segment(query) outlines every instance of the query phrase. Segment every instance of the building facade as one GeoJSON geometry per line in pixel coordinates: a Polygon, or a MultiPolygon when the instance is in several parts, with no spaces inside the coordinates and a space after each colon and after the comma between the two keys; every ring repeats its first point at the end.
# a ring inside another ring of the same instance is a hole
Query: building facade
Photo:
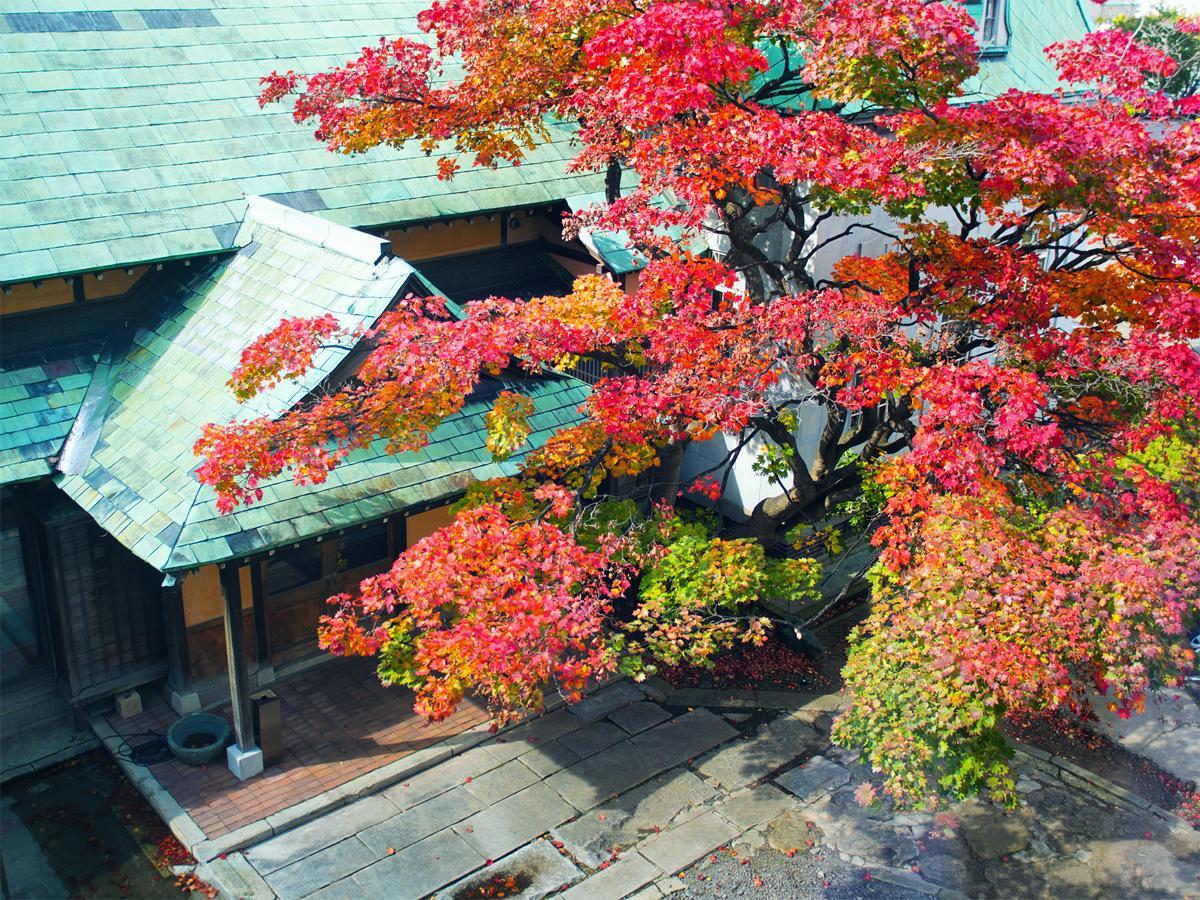
{"type": "Polygon", "coordinates": [[[512,472],[520,457],[497,465],[484,448],[483,417],[500,389],[519,389],[535,399],[531,447],[576,418],[587,386],[570,378],[491,378],[420,452],[390,456],[381,444],[356,453],[321,486],[299,488],[285,478],[265,486],[263,502],[220,517],[211,490],[197,483],[192,447],[204,423],[257,414],[278,415],[318,387],[347,378],[362,355],[345,349],[323,351],[311,376],[239,406],[225,385],[244,345],[286,316],[332,314],[345,324],[369,326],[402,295],[438,293],[456,302],[494,294],[526,296],[568,291],[573,276],[603,268],[586,246],[560,237],[569,197],[599,189],[599,179],[565,174],[568,132],[563,128],[520,169],[473,170],[440,182],[436,157],[385,148],[357,158],[329,153],[282,108],[258,108],[258,78],[274,69],[321,70],[351,58],[381,35],[415,34],[417,7],[268,2],[231,7],[201,0],[185,9],[98,9],[95,3],[59,4],[55,13],[17,2],[0,15],[0,646],[0,681],[5,735],[46,724],[132,687],[161,689],[181,713],[224,699],[263,685],[317,657],[315,629],[325,598],[388,566],[398,552],[446,522],[449,507],[471,481],[512,472]]]}

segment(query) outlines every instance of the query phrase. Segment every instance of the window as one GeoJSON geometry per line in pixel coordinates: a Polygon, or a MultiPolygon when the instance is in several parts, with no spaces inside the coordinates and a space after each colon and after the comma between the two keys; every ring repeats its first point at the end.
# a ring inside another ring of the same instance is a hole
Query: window
{"type": "Polygon", "coordinates": [[[982,19],[981,46],[986,47],[1001,47],[1008,45],[1008,35],[1006,17],[1006,10],[1007,0],[984,0],[982,19]]]}
{"type": "Polygon", "coordinates": [[[387,523],[380,522],[346,534],[339,539],[337,547],[337,572],[343,572],[386,560],[389,553],[388,528],[387,523]]]}
{"type": "Polygon", "coordinates": [[[319,580],[323,576],[322,547],[318,544],[309,544],[277,555],[268,561],[266,567],[267,593],[273,595],[285,592],[319,580]]]}

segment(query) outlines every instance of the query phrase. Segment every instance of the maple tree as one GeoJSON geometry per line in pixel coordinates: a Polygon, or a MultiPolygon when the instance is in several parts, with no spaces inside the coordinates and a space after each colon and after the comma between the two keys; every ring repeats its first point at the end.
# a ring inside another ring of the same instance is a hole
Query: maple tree
{"type": "Polygon", "coordinates": [[[1111,22],[1112,26],[1133,35],[1139,43],[1151,46],[1171,56],[1177,63],[1175,70],[1167,75],[1153,76],[1151,85],[1177,98],[1200,93],[1200,16],[1187,16],[1173,10],[1158,9],[1144,16],[1117,15],[1111,22]]]}
{"type": "MultiPolygon", "coordinates": [[[[590,358],[605,368],[575,424],[523,457],[518,476],[472,486],[451,525],[418,543],[323,622],[321,642],[335,653],[379,654],[383,677],[415,686],[423,713],[443,718],[468,690],[479,690],[502,715],[538,707],[549,684],[575,697],[588,678],[610,671],[643,672],[657,660],[702,663],[735,642],[764,640],[760,600],[818,597],[822,567],[802,550],[810,530],[843,510],[877,547],[871,615],[855,634],[844,680],[853,700],[834,728],[837,741],[860,745],[898,801],[984,790],[1000,801],[1014,798],[998,723],[1010,711],[1085,708],[1090,689],[1128,716],[1156,681],[1176,678],[1193,661],[1180,636],[1200,593],[1200,362],[1191,343],[1200,338],[1200,101],[1163,90],[1176,61],[1117,29],[1048,48],[1065,86],[1048,94],[1014,90],[986,102],[963,103],[964,83],[978,71],[974,23],[961,5],[920,0],[651,0],[437,0],[418,20],[431,41],[385,40],[346,65],[318,75],[274,74],[264,80],[263,103],[293,97],[295,116],[341,153],[419,140],[449,179],[460,165],[518,165],[556,119],[575,125],[576,170],[605,172],[608,202],[568,220],[565,227],[622,230],[649,261],[634,291],[591,275],[565,297],[481,298],[454,316],[439,298],[406,297],[369,332],[371,351],[357,376],[278,418],[211,425],[197,445],[200,479],[216,488],[223,508],[255,500],[260,482],[289,470],[298,481],[319,481],[352,449],[383,437],[395,452],[415,448],[491,374],[513,369],[544,377],[590,358]],[[680,490],[719,500],[735,460],[760,439],[756,469],[780,487],[744,524],[722,533],[669,508],[680,490]],[[678,482],[684,448],[724,433],[738,436],[722,461],[687,485],[678,482]],[[608,477],[650,473],[652,496],[619,500],[602,494],[608,477]],[[886,253],[821,262],[865,234],[886,242],[886,253]],[[802,453],[799,425],[817,423],[816,452],[802,453]],[[701,253],[679,233],[703,237],[719,253],[701,253]]],[[[243,397],[303,370],[320,344],[340,337],[333,320],[288,321],[248,348],[231,385],[243,397]]],[[[500,458],[523,452],[532,404],[516,392],[503,394],[488,418],[489,448],[500,458]]]]}

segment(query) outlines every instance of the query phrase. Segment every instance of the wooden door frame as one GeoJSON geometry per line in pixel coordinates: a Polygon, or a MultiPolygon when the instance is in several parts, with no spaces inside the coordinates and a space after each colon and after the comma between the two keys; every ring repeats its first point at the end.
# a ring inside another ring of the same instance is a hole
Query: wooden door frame
{"type": "Polygon", "coordinates": [[[342,572],[336,572],[338,539],[358,529],[349,528],[318,541],[322,551],[322,576],[316,580],[277,595],[269,595],[266,573],[269,556],[250,562],[252,596],[260,666],[278,667],[298,658],[280,655],[303,647],[303,642],[283,647],[278,646],[277,636],[271,626],[273,615],[279,608],[280,598],[288,598],[284,601],[287,606],[298,606],[316,600],[320,602],[340,592],[355,590],[362,579],[385,571],[406,547],[406,514],[389,516],[373,522],[364,523],[363,528],[382,523],[387,527],[388,551],[382,560],[342,572]]]}

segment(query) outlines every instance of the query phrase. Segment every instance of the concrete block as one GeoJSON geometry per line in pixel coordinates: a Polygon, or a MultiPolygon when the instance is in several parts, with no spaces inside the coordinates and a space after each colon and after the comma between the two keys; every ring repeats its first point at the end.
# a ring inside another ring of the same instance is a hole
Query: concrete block
{"type": "Polygon", "coordinates": [[[484,858],[496,859],[575,816],[576,811],[545,784],[539,783],[515,794],[455,825],[454,830],[484,858]]]}
{"type": "Polygon", "coordinates": [[[513,727],[491,741],[483,745],[484,750],[503,762],[541,748],[565,735],[577,730],[584,725],[582,720],[565,709],[558,709],[513,727]]]}
{"type": "Polygon", "coordinates": [[[455,881],[483,865],[485,861],[461,836],[450,830],[444,830],[378,861],[355,874],[352,879],[359,889],[357,896],[390,900],[399,897],[422,897],[438,891],[445,885],[455,881]]]}
{"type": "Polygon", "coordinates": [[[614,847],[629,848],[651,831],[670,827],[671,823],[713,797],[716,792],[685,768],[677,768],[618,797],[553,830],[551,835],[561,841],[572,856],[589,867],[596,868],[609,857],[614,847]]]}
{"type": "Polygon", "coordinates": [[[377,857],[356,838],[351,837],[323,849],[295,863],[276,871],[265,877],[266,882],[281,900],[297,900],[371,864],[377,857]]]}
{"type": "Polygon", "coordinates": [[[518,759],[514,759],[471,780],[465,787],[473,795],[485,806],[493,804],[539,781],[540,777],[518,759]]]}
{"type": "Polygon", "coordinates": [[[764,784],[751,789],[735,793],[714,808],[716,812],[729,821],[740,830],[746,830],[769,820],[783,812],[796,806],[795,799],[772,785],[764,784]]]}
{"type": "Polygon", "coordinates": [[[581,758],[590,756],[627,738],[627,732],[610,722],[602,721],[587,724],[582,728],[559,738],[560,743],[576,753],[581,758]]]}
{"type": "Polygon", "coordinates": [[[545,782],[580,811],[585,811],[737,735],[737,731],[721,719],[706,710],[696,710],[634,736],[550,776],[545,782]]]}
{"type": "Polygon", "coordinates": [[[397,808],[382,796],[373,796],[342,807],[299,826],[282,832],[252,847],[245,852],[246,859],[257,871],[265,875],[284,867],[376,824],[397,815],[397,808]]]}
{"type": "Polygon", "coordinates": [[[200,711],[202,707],[201,699],[198,693],[193,691],[181,693],[172,690],[169,700],[170,705],[175,712],[182,716],[200,711]]]}
{"type": "Polygon", "coordinates": [[[566,886],[574,884],[583,877],[583,873],[567,859],[556,851],[547,841],[538,840],[484,869],[446,888],[442,893],[445,897],[482,897],[496,895],[491,885],[508,876],[516,877],[520,886],[518,896],[523,900],[538,900],[566,886]]]}
{"type": "Polygon", "coordinates": [[[140,693],[136,690],[130,690],[116,696],[115,701],[117,714],[123,719],[128,719],[140,714],[143,710],[142,699],[140,693]]]}
{"type": "Polygon", "coordinates": [[[634,703],[613,712],[608,718],[630,734],[637,734],[670,718],[670,713],[657,704],[646,701],[634,703]]]}
{"type": "Polygon", "coordinates": [[[227,763],[230,770],[238,779],[243,781],[262,773],[264,766],[262,751],[256,747],[243,750],[234,744],[227,747],[227,763]]]}
{"type": "Polygon", "coordinates": [[[775,783],[783,787],[803,800],[811,800],[835,788],[846,784],[849,780],[849,772],[845,768],[834,763],[822,756],[816,755],[805,764],[783,773],[774,779],[775,783]]]}
{"type": "Polygon", "coordinates": [[[715,779],[724,789],[731,790],[744,786],[778,769],[807,752],[811,752],[827,742],[816,731],[798,719],[785,716],[768,723],[751,739],[732,742],[701,761],[696,768],[704,776],[715,779]]]}
{"type": "Polygon", "coordinates": [[[675,691],[670,697],[670,703],[674,706],[732,708],[755,708],[757,704],[754,691],[734,689],[721,690],[702,688],[683,688],[675,691]]]}
{"type": "Polygon", "coordinates": [[[217,888],[224,896],[240,898],[238,900],[272,900],[275,896],[274,892],[260,875],[245,859],[242,853],[233,852],[223,859],[214,859],[202,867],[200,871],[201,877],[217,888]]]}
{"type": "Polygon", "coordinates": [[[389,849],[400,850],[418,842],[484,809],[485,805],[463,787],[458,787],[361,830],[357,836],[378,856],[384,856],[389,849]]]}
{"type": "Polygon", "coordinates": [[[619,681],[596,691],[569,708],[571,713],[586,722],[596,722],[622,707],[644,699],[644,694],[627,681],[619,681]]]}
{"type": "Polygon", "coordinates": [[[557,741],[551,741],[523,754],[520,758],[522,763],[544,779],[579,760],[579,755],[557,741]]]}
{"type": "Polygon", "coordinates": [[[476,747],[465,753],[447,760],[390,787],[382,793],[400,810],[408,809],[449,790],[500,766],[502,761],[486,751],[485,747],[476,747]]]}
{"type": "Polygon", "coordinates": [[[639,845],[638,852],[656,865],[666,874],[673,874],[685,868],[705,854],[736,837],[740,830],[711,811],[677,826],[650,837],[639,845]]]}
{"type": "Polygon", "coordinates": [[[222,855],[268,840],[273,834],[273,830],[264,818],[231,831],[214,839],[202,841],[191,849],[194,856],[201,861],[210,861],[222,855]]]}

